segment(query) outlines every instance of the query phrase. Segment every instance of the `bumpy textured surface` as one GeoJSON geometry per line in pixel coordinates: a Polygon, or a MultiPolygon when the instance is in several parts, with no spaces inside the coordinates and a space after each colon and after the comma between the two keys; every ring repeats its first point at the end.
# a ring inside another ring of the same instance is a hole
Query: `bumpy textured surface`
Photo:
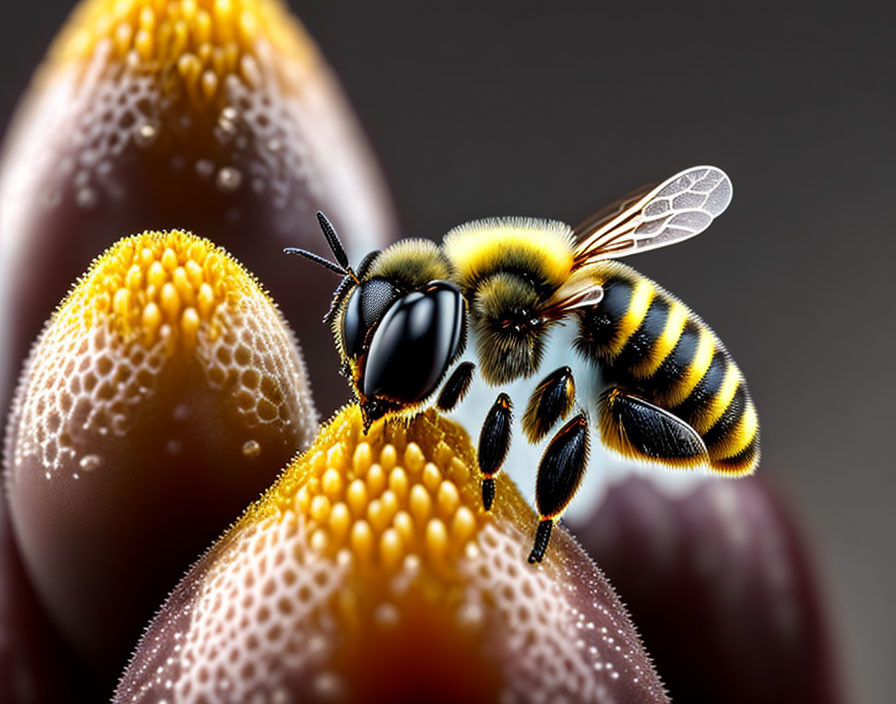
{"type": "Polygon", "coordinates": [[[495,513],[483,513],[469,440],[456,426],[430,412],[406,426],[378,424],[364,437],[357,407],[351,405],[335,417],[312,446],[187,575],[144,636],[117,690],[117,702],[466,701],[665,702],[662,688],[621,605],[600,573],[562,528],[556,532],[547,561],[534,569],[525,562],[536,519],[509,480],[500,479],[495,513]]]}
{"type": "Polygon", "coordinates": [[[317,421],[297,343],[274,305],[253,278],[223,250],[198,237],[177,231],[126,237],[98,259],[57,310],[33,350],[19,387],[8,431],[5,464],[14,526],[30,573],[62,629],[90,657],[123,658],[126,649],[115,654],[113,644],[126,648],[157,602],[204,546],[272,479],[287,460],[315,436],[317,421]],[[118,585],[112,597],[102,586],[109,581],[118,585]]]}
{"type": "MultiPolygon", "coordinates": [[[[317,330],[334,282],[308,265],[305,276],[295,278],[296,261],[285,263],[281,247],[295,245],[316,249],[323,244],[313,213],[323,208],[343,234],[350,253],[357,258],[384,242],[393,230],[391,209],[374,163],[344,99],[312,40],[280,0],[86,0],[75,9],[36,75],[9,131],[0,168],[0,227],[5,234],[0,246],[0,287],[7,286],[11,302],[9,316],[15,335],[3,335],[0,357],[7,353],[15,369],[66,285],[104,248],[123,233],[147,228],[179,226],[212,236],[263,278],[300,332],[305,323],[317,330]]],[[[322,385],[336,403],[348,398],[344,384],[322,385]]],[[[335,370],[329,343],[312,365],[335,370]]]]}

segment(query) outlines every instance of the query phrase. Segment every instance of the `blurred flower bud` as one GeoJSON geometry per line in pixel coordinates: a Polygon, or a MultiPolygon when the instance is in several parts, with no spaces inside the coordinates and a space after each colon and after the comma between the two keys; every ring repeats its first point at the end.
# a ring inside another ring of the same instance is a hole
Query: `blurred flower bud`
{"type": "MultiPolygon", "coordinates": [[[[0,385],[9,384],[42,324],[69,284],[88,265],[92,257],[124,233],[177,226],[208,235],[230,251],[261,277],[303,339],[321,340],[311,350],[311,368],[328,411],[349,397],[346,386],[336,377],[337,363],[321,320],[335,285],[331,275],[282,256],[284,245],[324,249],[313,213],[322,208],[346,237],[349,254],[358,259],[392,235],[392,212],[379,172],[341,91],[305,30],[279,0],[86,0],[72,13],[17,111],[0,163],[0,278],[8,305],[0,331],[0,385]]],[[[3,407],[8,396],[0,390],[3,407]]]]}
{"type": "Polygon", "coordinates": [[[807,556],[807,548],[787,509],[758,477],[736,480],[706,479],[683,493],[673,494],[645,477],[633,476],[612,487],[590,519],[573,527],[583,544],[604,571],[628,606],[672,698],[685,702],[769,703],[812,702],[816,704],[836,704],[844,701],[839,662],[817,582],[807,556]]]}

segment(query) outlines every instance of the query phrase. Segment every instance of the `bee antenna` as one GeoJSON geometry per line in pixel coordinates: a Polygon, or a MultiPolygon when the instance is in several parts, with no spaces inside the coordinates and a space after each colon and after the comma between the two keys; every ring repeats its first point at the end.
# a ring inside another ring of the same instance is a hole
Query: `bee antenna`
{"type": "Polygon", "coordinates": [[[335,257],[337,263],[341,265],[344,270],[348,270],[349,264],[347,256],[335,230],[330,222],[321,210],[316,213],[319,224],[329,246],[335,257]]]}
{"type": "Polygon", "coordinates": [[[284,248],[283,253],[299,255],[325,268],[330,271],[345,277],[348,273],[346,269],[315,254],[306,250],[292,247],[284,248]]]}

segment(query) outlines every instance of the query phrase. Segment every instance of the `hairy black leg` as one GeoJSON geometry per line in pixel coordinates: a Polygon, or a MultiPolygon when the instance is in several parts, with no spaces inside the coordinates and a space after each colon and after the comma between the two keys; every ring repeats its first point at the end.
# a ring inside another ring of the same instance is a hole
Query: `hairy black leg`
{"type": "Polygon", "coordinates": [[[468,362],[462,362],[454,371],[446,382],[439,396],[436,404],[439,409],[447,412],[453,410],[464,397],[469,389],[475,367],[474,363],[468,362]]]}
{"type": "Polygon", "coordinates": [[[529,563],[541,562],[548,546],[552,530],[554,523],[554,519],[546,518],[539,521],[534,542],[534,546],[528,558],[529,563]]]}
{"type": "Polygon", "coordinates": [[[531,395],[522,419],[522,425],[524,433],[529,441],[534,444],[538,442],[545,437],[559,420],[568,416],[574,406],[575,396],[575,389],[572,371],[567,365],[556,370],[541,381],[531,395]]]}
{"type": "Polygon", "coordinates": [[[498,472],[506,457],[510,444],[511,436],[512,406],[509,396],[505,393],[500,393],[487,415],[481,430],[478,446],[478,461],[480,469],[484,477],[482,484],[482,497],[485,510],[490,510],[494,499],[495,491],[494,477],[498,472]]]}
{"type": "Polygon", "coordinates": [[[586,414],[580,413],[563,426],[551,440],[540,462],[536,482],[536,503],[540,516],[540,521],[533,549],[528,558],[530,563],[542,561],[549,540],[551,526],[558,520],[578,489],[586,469],[589,450],[589,430],[586,414]]]}

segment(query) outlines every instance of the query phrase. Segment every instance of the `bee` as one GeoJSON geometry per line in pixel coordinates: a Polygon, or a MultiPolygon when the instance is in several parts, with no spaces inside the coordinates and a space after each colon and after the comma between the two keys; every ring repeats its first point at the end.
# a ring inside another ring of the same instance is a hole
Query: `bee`
{"type": "Polygon", "coordinates": [[[484,509],[490,510],[495,499],[495,481],[511,446],[513,406],[507,387],[518,379],[538,379],[521,418],[525,440],[534,445],[553,433],[538,463],[535,494],[539,518],[529,562],[542,562],[553,528],[574,496],[585,474],[593,433],[610,450],[630,459],[674,468],[704,469],[732,477],[752,473],[759,460],[758,418],[742,373],[712,330],[680,300],[616,258],[682,241],[703,232],[729,205],[733,188],[727,174],[715,167],[699,165],[620,200],[574,229],[560,221],[503,217],[471,222],[448,231],[440,246],[424,239],[406,239],[368,255],[353,269],[331,224],[321,212],[317,216],[335,263],[305,250],[287,248],[342,276],[324,321],[331,325],[343,370],[359,403],[366,430],[379,419],[408,418],[433,405],[445,413],[455,408],[467,393],[477,369],[485,383],[500,390],[482,422],[477,449],[484,509]],[[546,340],[558,325],[571,321],[577,326],[568,365],[542,370],[546,340]],[[573,358],[586,361],[586,372],[601,378],[599,394],[583,395],[571,366],[573,358]],[[468,342],[474,354],[461,359],[468,342]]]}

